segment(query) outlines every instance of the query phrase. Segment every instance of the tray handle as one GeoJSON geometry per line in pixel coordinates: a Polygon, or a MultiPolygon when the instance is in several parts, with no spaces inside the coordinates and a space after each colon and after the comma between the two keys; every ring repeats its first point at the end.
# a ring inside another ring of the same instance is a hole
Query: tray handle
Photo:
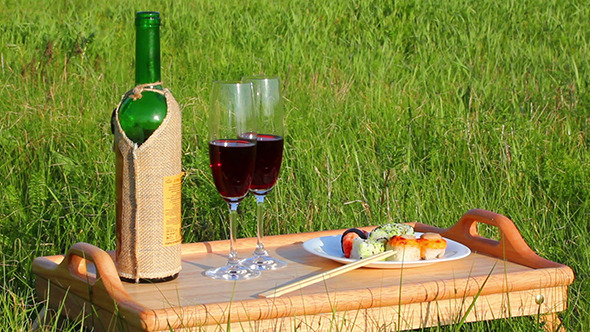
{"type": "Polygon", "coordinates": [[[443,229],[420,223],[415,223],[415,230],[421,232],[434,232],[439,233],[444,237],[463,243],[471,249],[483,253],[533,268],[560,267],[564,265],[550,261],[539,256],[528,246],[514,223],[504,215],[489,211],[480,209],[472,209],[463,215],[455,225],[447,229],[443,229]],[[501,235],[500,241],[497,241],[483,237],[478,234],[477,225],[478,221],[493,226],[498,227],[501,235]]]}
{"type": "Polygon", "coordinates": [[[69,276],[89,285],[93,287],[101,285],[116,301],[121,302],[132,302],[120,279],[112,258],[107,252],[93,245],[83,242],[77,242],[68,251],[63,260],[56,269],[63,274],[69,274],[69,276]],[[87,261],[94,263],[96,274],[94,275],[87,270],[87,261]]]}

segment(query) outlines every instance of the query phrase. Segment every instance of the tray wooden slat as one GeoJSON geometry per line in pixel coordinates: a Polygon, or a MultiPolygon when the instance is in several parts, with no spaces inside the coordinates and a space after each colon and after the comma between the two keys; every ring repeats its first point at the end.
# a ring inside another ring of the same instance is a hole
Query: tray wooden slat
{"type": "MultiPolygon", "coordinates": [[[[409,269],[381,269],[361,268],[276,298],[260,299],[258,294],[336,267],[341,264],[307,253],[302,247],[303,241],[320,236],[341,234],[342,230],[265,237],[265,244],[270,253],[287,261],[288,267],[275,271],[265,271],[260,278],[235,283],[208,279],[201,274],[206,268],[225,264],[228,246],[227,240],[182,245],[183,270],[175,281],[157,284],[123,284],[118,278],[110,254],[88,244],[78,243],[64,256],[41,257],[34,260],[33,270],[37,276],[37,290],[40,297],[49,300],[49,307],[56,307],[66,297],[66,314],[73,318],[94,306],[103,330],[111,330],[110,325],[123,324],[131,329],[153,331],[188,328],[220,328],[229,322],[235,326],[263,328],[297,326],[311,322],[309,326],[324,327],[334,324],[335,316],[355,316],[356,320],[344,319],[343,323],[360,329],[370,323],[393,324],[397,328],[412,328],[435,325],[441,320],[449,323],[461,316],[474,298],[478,296],[477,312],[469,312],[468,321],[560,311],[565,309],[567,298],[567,286],[573,282],[573,272],[569,267],[540,258],[526,244],[511,221],[504,216],[483,210],[471,210],[463,216],[455,226],[445,230],[418,223],[414,225],[417,231],[436,231],[477,251],[464,259],[409,269]],[[477,235],[477,221],[499,227],[502,239],[498,242],[477,235]],[[542,294],[547,300],[539,305],[533,299],[542,294]]],[[[256,239],[239,239],[236,246],[241,257],[249,256],[256,244],[256,239]]]]}

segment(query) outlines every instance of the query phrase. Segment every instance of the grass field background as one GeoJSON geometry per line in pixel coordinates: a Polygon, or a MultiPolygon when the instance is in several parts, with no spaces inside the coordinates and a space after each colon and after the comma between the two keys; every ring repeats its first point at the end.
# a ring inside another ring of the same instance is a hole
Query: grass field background
{"type": "MultiPolygon", "coordinates": [[[[134,84],[134,11],[155,10],[162,12],[162,69],[164,84],[171,89],[183,109],[183,165],[187,174],[183,184],[183,234],[185,242],[227,238],[226,207],[213,186],[208,164],[206,129],[208,94],[212,80],[237,79],[246,74],[275,74],[282,77],[287,127],[284,161],[279,182],[270,197],[268,234],[281,234],[416,220],[441,227],[451,226],[470,208],[481,208],[505,214],[514,221],[529,245],[543,257],[571,266],[577,277],[570,289],[568,309],[560,315],[568,331],[590,330],[590,238],[590,148],[590,37],[590,6],[572,0],[538,1],[175,1],[165,5],[155,1],[22,1],[0,0],[0,144],[2,152],[0,171],[0,331],[28,330],[41,307],[35,297],[31,263],[34,257],[64,253],[74,242],[85,241],[109,250],[115,247],[114,157],[108,119],[120,96],[134,84]]],[[[541,327],[534,318],[517,318],[463,325],[462,330],[533,331],[541,327]]],[[[243,203],[240,237],[255,236],[254,203],[250,198],[243,203]]],[[[80,330],[74,322],[55,322],[51,330],[80,330]]],[[[432,330],[456,330],[457,325],[432,330]]]]}

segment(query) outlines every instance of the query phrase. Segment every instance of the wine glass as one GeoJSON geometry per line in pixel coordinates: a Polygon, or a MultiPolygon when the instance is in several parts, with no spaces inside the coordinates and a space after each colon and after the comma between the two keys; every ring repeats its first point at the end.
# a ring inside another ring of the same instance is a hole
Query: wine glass
{"type": "Polygon", "coordinates": [[[209,115],[209,148],[210,166],[216,188],[228,205],[229,209],[230,241],[230,250],[227,264],[221,267],[209,269],[204,272],[205,275],[214,279],[233,280],[251,279],[259,276],[262,272],[247,267],[240,264],[235,247],[238,205],[248,193],[252,179],[254,170],[257,140],[256,130],[257,122],[253,96],[252,83],[237,81],[215,81],[212,86],[209,115]]]}
{"type": "Polygon", "coordinates": [[[263,244],[263,214],[266,195],[271,191],[278,178],[282,160],[284,141],[283,114],[280,90],[280,82],[278,77],[262,76],[245,76],[241,80],[253,83],[255,106],[258,122],[257,146],[256,159],[253,178],[250,187],[250,192],[256,197],[257,239],[257,246],[252,257],[245,259],[242,264],[253,269],[264,270],[271,270],[286,267],[286,262],[272,257],[268,253],[263,244]]]}

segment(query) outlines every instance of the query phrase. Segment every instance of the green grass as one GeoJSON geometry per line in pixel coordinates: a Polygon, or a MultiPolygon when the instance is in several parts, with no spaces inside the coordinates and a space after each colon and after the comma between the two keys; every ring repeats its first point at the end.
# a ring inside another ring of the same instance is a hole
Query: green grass
{"type": "MultiPolygon", "coordinates": [[[[206,128],[208,97],[211,81],[262,73],[280,75],[286,100],[286,148],[281,178],[270,198],[269,217],[280,221],[270,226],[268,233],[281,234],[384,223],[388,221],[417,221],[447,228],[472,207],[503,213],[515,222],[529,245],[543,257],[572,266],[576,274],[566,311],[560,315],[568,331],[590,330],[589,272],[590,144],[590,40],[589,7],[576,1],[316,1],[176,1],[166,5],[153,1],[103,1],[89,5],[84,1],[0,1],[3,13],[0,19],[0,145],[4,154],[0,162],[0,317],[0,330],[26,330],[38,311],[31,268],[33,257],[64,253],[74,242],[87,241],[107,250],[115,248],[114,210],[114,159],[108,119],[120,96],[133,84],[134,11],[143,9],[160,10],[165,21],[162,31],[162,77],[183,108],[184,169],[187,173],[183,188],[183,235],[186,242],[226,238],[226,208],[213,186],[208,167],[206,128]]],[[[533,318],[513,319],[467,324],[461,330],[535,330],[539,327],[533,318]]],[[[242,210],[244,220],[254,220],[254,203],[247,199],[242,210]]],[[[239,236],[254,236],[254,222],[243,224],[239,236]]],[[[75,322],[55,323],[54,329],[76,330],[75,322]]],[[[453,326],[433,330],[455,330],[453,326]]]]}

